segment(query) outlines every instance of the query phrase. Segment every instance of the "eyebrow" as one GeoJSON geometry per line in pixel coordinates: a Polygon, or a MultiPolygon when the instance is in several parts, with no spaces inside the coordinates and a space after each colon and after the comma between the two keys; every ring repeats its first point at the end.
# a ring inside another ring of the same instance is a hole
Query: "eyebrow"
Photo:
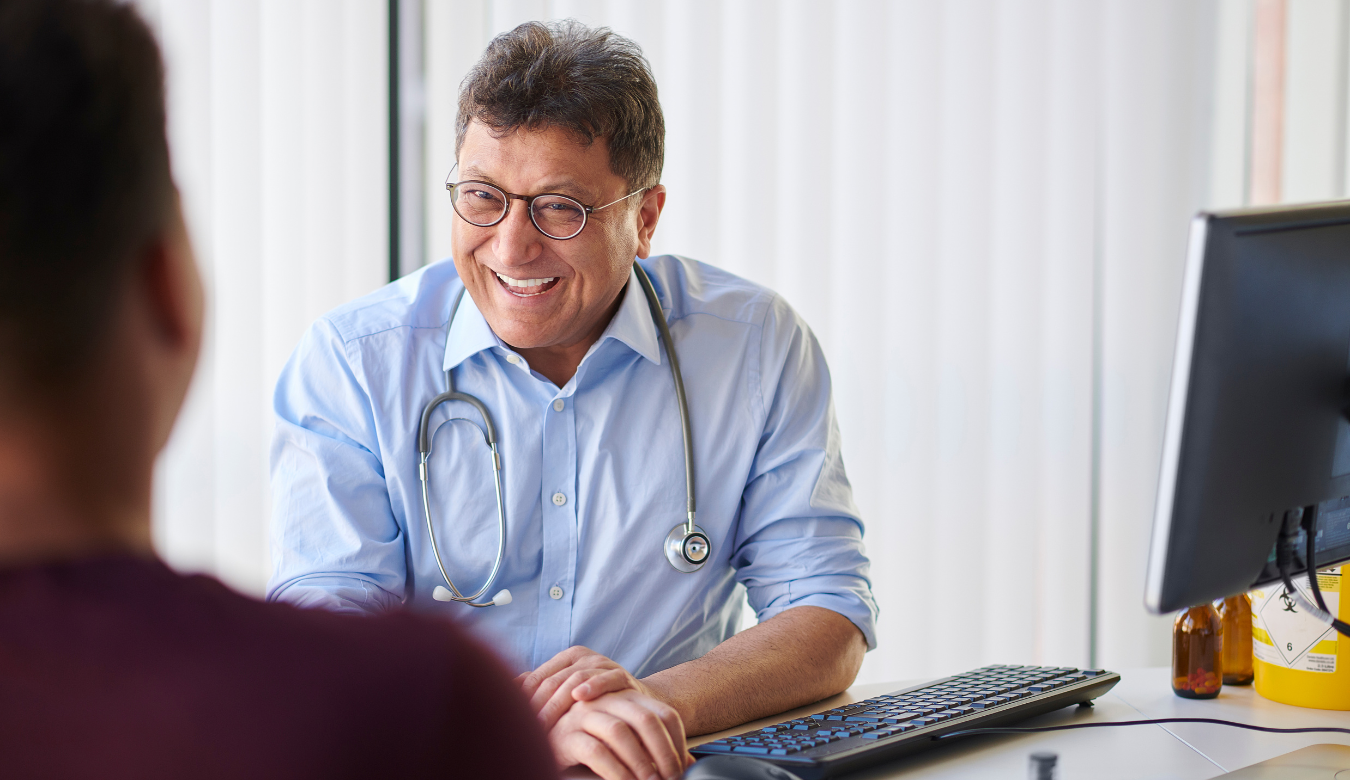
{"type": "MultiPolygon", "coordinates": [[[[586,187],[569,178],[563,178],[554,181],[548,186],[539,190],[536,194],[556,193],[575,197],[579,200],[593,200],[593,196],[586,187]]],[[[481,180],[499,187],[506,189],[486,173],[479,169],[470,166],[461,169],[465,179],[481,180]]]]}

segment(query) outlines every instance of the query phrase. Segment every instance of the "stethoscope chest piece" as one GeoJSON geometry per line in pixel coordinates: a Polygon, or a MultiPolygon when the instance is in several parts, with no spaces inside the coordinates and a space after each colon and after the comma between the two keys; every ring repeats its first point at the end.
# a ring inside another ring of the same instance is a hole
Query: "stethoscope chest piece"
{"type": "Polygon", "coordinates": [[[679,523],[667,535],[664,546],[666,556],[671,565],[680,572],[691,573],[701,568],[711,556],[711,542],[702,528],[694,524],[691,531],[687,523],[679,523]]]}

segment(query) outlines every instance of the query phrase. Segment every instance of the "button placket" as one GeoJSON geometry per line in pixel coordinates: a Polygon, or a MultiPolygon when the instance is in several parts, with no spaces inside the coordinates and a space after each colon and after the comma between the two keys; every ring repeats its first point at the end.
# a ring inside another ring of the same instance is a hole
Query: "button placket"
{"type": "Polygon", "coordinates": [[[541,452],[543,560],[539,574],[539,630],[536,634],[533,665],[537,667],[571,645],[571,629],[574,609],[572,596],[574,592],[579,539],[574,490],[578,480],[576,439],[572,401],[556,398],[545,403],[541,411],[543,436],[541,452]]]}

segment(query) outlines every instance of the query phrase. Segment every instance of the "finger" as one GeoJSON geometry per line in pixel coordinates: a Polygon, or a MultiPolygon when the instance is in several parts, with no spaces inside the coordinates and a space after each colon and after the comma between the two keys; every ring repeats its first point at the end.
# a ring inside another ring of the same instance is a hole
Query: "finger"
{"type": "Polygon", "coordinates": [[[663,778],[678,778],[685,766],[684,757],[688,754],[685,749],[681,723],[678,714],[664,703],[639,695],[632,696],[612,695],[607,699],[600,700],[607,712],[621,719],[641,742],[645,753],[663,778]],[[666,710],[673,716],[673,720],[668,719],[666,710]]]}
{"type": "Polygon", "coordinates": [[[662,702],[655,702],[656,713],[663,723],[671,739],[675,749],[684,762],[686,767],[693,763],[694,759],[688,750],[686,732],[681,716],[674,708],[662,702]]]}
{"type": "Polygon", "coordinates": [[[582,725],[585,731],[600,740],[608,750],[619,758],[635,778],[642,780],[659,780],[660,776],[671,777],[667,774],[658,775],[659,766],[648,752],[644,742],[625,719],[605,711],[596,710],[588,713],[582,725]]]}
{"type": "Polygon", "coordinates": [[[598,739],[586,732],[575,732],[565,741],[561,763],[569,764],[578,763],[585,765],[605,780],[638,780],[621,760],[598,739]]]}
{"type": "Polygon", "coordinates": [[[572,697],[577,701],[587,701],[596,699],[605,694],[631,688],[636,690],[633,679],[624,669],[609,669],[607,670],[598,670],[574,688],[571,692],[572,697]]]}
{"type": "MultiPolygon", "coordinates": [[[[543,726],[546,731],[552,729],[555,723],[579,700],[575,696],[575,689],[595,677],[612,673],[606,670],[584,669],[572,673],[568,676],[545,703],[536,710],[543,726]]],[[[556,679],[560,676],[556,675],[552,679],[556,679]]]]}
{"type": "Polygon", "coordinates": [[[583,646],[572,646],[560,652],[532,672],[541,681],[572,665],[576,664],[583,659],[591,656],[608,661],[605,657],[583,646]]]}
{"type": "Polygon", "coordinates": [[[565,669],[544,679],[537,684],[530,698],[531,707],[537,714],[553,698],[559,689],[576,670],[565,669]]]}

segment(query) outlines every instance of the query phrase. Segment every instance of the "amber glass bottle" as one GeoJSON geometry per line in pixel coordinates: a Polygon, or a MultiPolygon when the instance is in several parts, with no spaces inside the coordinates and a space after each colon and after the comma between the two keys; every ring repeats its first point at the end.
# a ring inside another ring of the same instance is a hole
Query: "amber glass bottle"
{"type": "Polygon", "coordinates": [[[1222,681],[1224,685],[1250,685],[1254,679],[1253,662],[1252,629],[1253,622],[1250,597],[1246,594],[1225,598],[1219,611],[1222,625],[1222,681]]]}
{"type": "Polygon", "coordinates": [[[1173,689],[1177,696],[1204,699],[1217,697],[1222,684],[1222,623],[1213,605],[1207,603],[1181,612],[1174,621],[1173,644],[1173,689]]]}

